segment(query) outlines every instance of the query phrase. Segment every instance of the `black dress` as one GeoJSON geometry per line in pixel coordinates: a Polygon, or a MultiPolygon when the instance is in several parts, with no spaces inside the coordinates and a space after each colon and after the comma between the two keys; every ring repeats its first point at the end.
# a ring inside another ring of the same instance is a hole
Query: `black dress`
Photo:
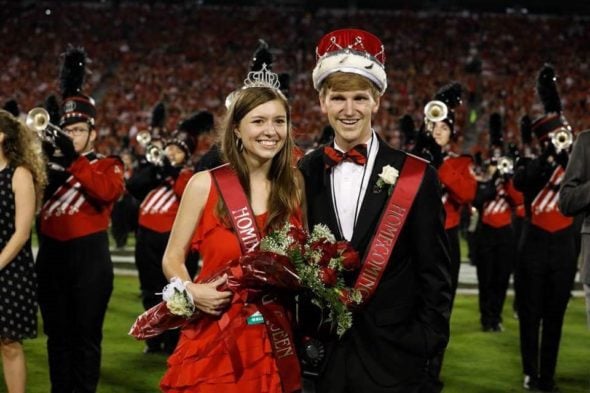
{"type": "MultiPolygon", "coordinates": [[[[0,271],[0,338],[18,341],[27,338],[33,338],[37,336],[37,300],[36,279],[30,239],[12,261],[0,271]]],[[[12,179],[15,168],[8,166],[0,172],[0,250],[4,248],[15,231],[15,201],[12,189],[12,179]]]]}

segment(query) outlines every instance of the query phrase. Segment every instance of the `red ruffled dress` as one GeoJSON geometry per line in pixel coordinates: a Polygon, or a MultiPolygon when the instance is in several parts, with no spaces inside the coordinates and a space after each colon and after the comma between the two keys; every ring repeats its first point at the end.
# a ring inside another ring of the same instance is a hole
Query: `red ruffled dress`
{"type": "MultiPolygon", "coordinates": [[[[225,312],[229,317],[229,326],[240,326],[240,329],[232,329],[231,340],[235,340],[233,359],[227,344],[228,330],[221,331],[218,317],[206,316],[182,329],[180,339],[174,352],[168,359],[168,368],[159,385],[164,392],[179,393],[215,393],[228,392],[245,393],[282,392],[281,383],[268,334],[264,323],[254,324],[245,323],[246,318],[258,311],[254,304],[247,305],[238,300],[225,312]],[[236,359],[241,370],[235,370],[236,359]],[[235,319],[243,317],[244,321],[235,319]]],[[[193,239],[193,248],[198,249],[204,262],[200,277],[209,277],[231,260],[239,257],[241,253],[238,237],[231,230],[224,226],[214,214],[219,195],[216,187],[212,185],[201,219],[196,229],[193,239]]],[[[263,229],[267,213],[256,216],[257,226],[263,229]]],[[[293,225],[301,226],[301,212],[290,220],[293,225]]]]}

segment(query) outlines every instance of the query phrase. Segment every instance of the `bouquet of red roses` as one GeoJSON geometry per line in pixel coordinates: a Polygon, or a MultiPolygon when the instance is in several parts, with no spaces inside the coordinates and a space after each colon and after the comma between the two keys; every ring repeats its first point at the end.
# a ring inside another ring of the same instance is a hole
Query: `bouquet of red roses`
{"type": "MultiPolygon", "coordinates": [[[[341,276],[342,271],[358,269],[360,263],[358,253],[352,249],[347,242],[337,241],[325,225],[316,225],[311,234],[307,234],[304,230],[287,224],[281,229],[271,233],[262,239],[259,249],[233,260],[207,278],[199,278],[199,282],[210,282],[225,274],[228,278],[227,283],[220,290],[230,290],[245,301],[254,302],[267,292],[275,290],[296,290],[302,288],[309,288],[314,296],[313,302],[322,308],[328,308],[331,319],[337,322],[337,331],[340,336],[353,324],[351,314],[347,307],[347,303],[360,302],[359,292],[346,287],[341,276]]],[[[147,339],[160,334],[169,329],[178,328],[200,317],[200,312],[194,308],[193,299],[183,283],[178,279],[172,279],[170,284],[164,288],[162,302],[140,315],[131,328],[129,334],[138,339],[147,339]]]]}
{"type": "Polygon", "coordinates": [[[359,291],[346,286],[342,275],[343,271],[354,271],[360,267],[360,259],[358,253],[345,241],[337,241],[327,226],[317,223],[310,234],[306,233],[303,229],[287,225],[283,228],[266,236],[261,242],[260,249],[287,256],[293,262],[302,287],[311,290],[313,297],[312,302],[321,308],[329,310],[329,319],[336,322],[336,333],[340,336],[352,326],[352,315],[348,308],[348,304],[360,303],[361,296],[359,291]]]}

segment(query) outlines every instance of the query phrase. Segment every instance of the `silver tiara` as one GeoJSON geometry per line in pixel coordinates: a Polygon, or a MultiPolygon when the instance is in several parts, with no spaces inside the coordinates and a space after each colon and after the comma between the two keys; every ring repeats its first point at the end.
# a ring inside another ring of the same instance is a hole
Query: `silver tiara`
{"type": "Polygon", "coordinates": [[[280,86],[278,75],[267,68],[266,63],[262,63],[262,68],[258,71],[250,71],[247,76],[244,82],[243,88],[260,87],[265,87],[279,90],[280,86]]]}

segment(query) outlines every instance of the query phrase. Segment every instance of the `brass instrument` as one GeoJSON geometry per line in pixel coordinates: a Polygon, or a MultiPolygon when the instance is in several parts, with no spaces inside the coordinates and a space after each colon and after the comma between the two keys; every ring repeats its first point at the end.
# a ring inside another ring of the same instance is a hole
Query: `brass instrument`
{"type": "Polygon", "coordinates": [[[40,140],[48,142],[55,145],[55,139],[60,135],[70,138],[61,128],[51,123],[49,114],[43,107],[37,107],[30,110],[27,114],[25,122],[29,128],[38,134],[40,140]]]}
{"type": "Polygon", "coordinates": [[[569,129],[565,128],[560,128],[560,129],[549,134],[550,139],[555,148],[558,153],[563,150],[567,150],[573,143],[573,133],[569,129]]]}
{"type": "Polygon", "coordinates": [[[433,131],[435,123],[443,120],[447,118],[448,114],[448,107],[444,102],[437,100],[432,101],[428,102],[424,108],[425,121],[427,130],[431,132],[433,131]]]}
{"type": "Polygon", "coordinates": [[[509,157],[504,156],[497,159],[497,169],[501,175],[509,175],[513,174],[514,168],[514,164],[513,160],[509,157]]]}
{"type": "Polygon", "coordinates": [[[142,130],[137,133],[136,138],[138,144],[145,148],[145,154],[146,160],[150,163],[154,165],[161,166],[164,164],[164,160],[165,154],[164,150],[157,145],[152,143],[152,136],[148,130],[142,130]]]}

